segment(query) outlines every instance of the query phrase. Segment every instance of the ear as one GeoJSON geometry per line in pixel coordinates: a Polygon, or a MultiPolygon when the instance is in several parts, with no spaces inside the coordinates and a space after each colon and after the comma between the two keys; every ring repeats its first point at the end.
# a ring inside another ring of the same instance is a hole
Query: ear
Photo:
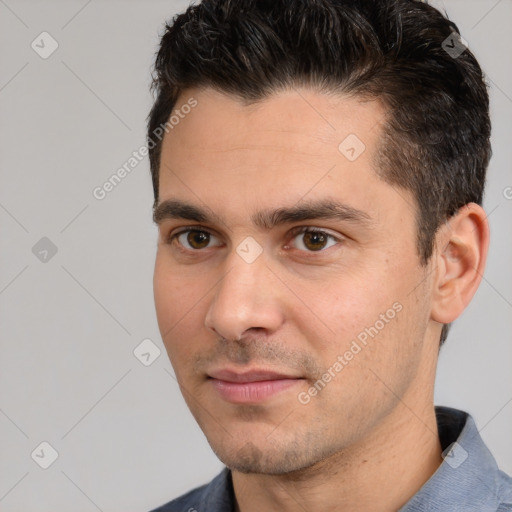
{"type": "Polygon", "coordinates": [[[481,281],[484,271],[489,242],[489,228],[485,211],[478,204],[470,203],[464,206],[441,227],[436,236],[436,249],[435,256],[437,265],[435,282],[433,284],[431,319],[440,323],[447,324],[455,320],[468,305],[475,293],[481,281]]]}

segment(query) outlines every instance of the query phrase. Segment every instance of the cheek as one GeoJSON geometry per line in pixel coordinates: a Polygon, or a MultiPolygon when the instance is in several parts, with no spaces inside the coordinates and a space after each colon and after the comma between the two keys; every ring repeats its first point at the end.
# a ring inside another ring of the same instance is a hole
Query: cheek
{"type": "Polygon", "coordinates": [[[166,269],[161,257],[157,254],[153,278],[153,288],[155,305],[158,323],[162,336],[165,331],[170,329],[173,323],[173,317],[176,313],[175,305],[176,305],[175,284],[171,273],[166,269]]]}
{"type": "Polygon", "coordinates": [[[201,312],[201,305],[200,296],[196,296],[193,280],[175,268],[165,263],[164,258],[157,256],[153,280],[154,297],[157,320],[164,344],[169,351],[174,348],[173,345],[185,347],[191,345],[187,343],[173,343],[174,340],[182,340],[184,336],[190,336],[193,332],[203,324],[198,317],[201,312]]]}
{"type": "Polygon", "coordinates": [[[384,313],[395,302],[390,298],[394,296],[389,290],[389,286],[381,284],[375,286],[375,277],[368,270],[364,276],[346,274],[337,279],[330,279],[314,292],[303,296],[306,305],[310,305],[329,328],[330,335],[342,340],[357,334],[360,330],[375,322],[379,318],[379,314],[384,313]]]}
{"type": "Polygon", "coordinates": [[[321,287],[310,289],[308,294],[303,295],[304,302],[313,309],[320,321],[315,322],[316,327],[305,321],[306,315],[294,316],[301,323],[299,329],[303,331],[305,337],[311,340],[311,346],[327,368],[341,355],[348,351],[353,351],[348,356],[351,360],[357,360],[356,365],[351,361],[351,366],[367,365],[368,359],[377,361],[392,359],[405,349],[401,341],[409,334],[414,335],[405,318],[413,314],[412,309],[418,307],[410,293],[412,288],[406,285],[413,279],[408,274],[411,270],[404,267],[400,273],[384,264],[385,259],[382,266],[366,265],[364,269],[353,269],[339,274],[338,278],[325,281],[321,287]]]}

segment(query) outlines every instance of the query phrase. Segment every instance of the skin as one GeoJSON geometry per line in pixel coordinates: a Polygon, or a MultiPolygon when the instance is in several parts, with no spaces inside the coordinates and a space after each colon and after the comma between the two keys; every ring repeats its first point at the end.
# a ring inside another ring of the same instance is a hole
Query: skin
{"type": "Polygon", "coordinates": [[[389,185],[377,176],[373,164],[385,111],[380,103],[302,89],[283,91],[249,107],[231,96],[207,88],[186,90],[177,103],[177,107],[193,96],[199,104],[165,136],[162,149],[159,203],[175,198],[215,214],[219,218],[199,222],[157,215],[159,237],[154,276],[154,294],[159,328],[185,400],[217,456],[232,470],[237,511],[393,511],[406,504],[442,463],[433,402],[434,381],[442,323],[454,321],[470,301],[483,274],[489,234],[484,211],[474,203],[464,207],[438,230],[433,256],[427,265],[421,265],[416,244],[416,202],[410,192],[389,185]],[[207,373],[220,366],[243,371],[257,367],[301,378],[294,385],[259,404],[233,404],[220,396],[207,373]],[[290,207],[328,199],[335,200],[363,213],[366,221],[316,218],[266,228],[253,223],[252,213],[290,207]],[[306,404],[298,401],[350,347],[360,334],[396,304],[401,307],[350,361],[306,404]],[[367,147],[355,161],[349,161],[337,148],[348,134],[355,134],[367,147]],[[257,241],[263,252],[249,264],[235,250],[248,236],[257,241]],[[305,233],[293,232],[304,226],[325,231],[320,250],[305,233]],[[197,245],[197,231],[168,239],[186,227],[210,231],[197,245]]]}

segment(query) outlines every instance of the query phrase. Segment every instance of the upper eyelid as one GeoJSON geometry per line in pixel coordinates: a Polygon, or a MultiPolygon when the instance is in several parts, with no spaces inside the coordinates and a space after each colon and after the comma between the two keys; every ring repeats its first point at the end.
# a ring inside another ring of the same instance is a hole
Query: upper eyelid
{"type": "MultiPolygon", "coordinates": [[[[296,233],[300,233],[306,231],[312,231],[321,232],[333,237],[334,239],[339,237],[346,238],[340,234],[333,234],[330,229],[325,228],[321,228],[317,226],[311,225],[303,225],[301,226],[296,226],[289,229],[289,233],[295,234],[296,233]]],[[[218,236],[218,233],[214,230],[210,228],[198,225],[193,226],[184,226],[180,228],[176,231],[172,230],[169,232],[169,236],[172,236],[184,233],[190,231],[203,231],[213,235],[218,236]]]]}
{"type": "Polygon", "coordinates": [[[206,232],[214,236],[219,236],[216,232],[215,230],[201,226],[184,226],[181,228],[177,228],[177,230],[171,230],[167,236],[165,237],[169,238],[183,234],[191,231],[195,231],[206,232]]]}

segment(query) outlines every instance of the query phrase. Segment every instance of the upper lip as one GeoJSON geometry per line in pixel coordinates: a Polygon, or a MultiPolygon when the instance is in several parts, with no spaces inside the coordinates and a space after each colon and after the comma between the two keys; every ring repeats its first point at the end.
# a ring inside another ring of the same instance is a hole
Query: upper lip
{"type": "Polygon", "coordinates": [[[209,377],[220,380],[231,382],[241,383],[287,379],[293,379],[302,378],[297,376],[276,372],[260,369],[255,369],[243,372],[238,372],[227,369],[220,369],[208,373],[209,377]]]}

